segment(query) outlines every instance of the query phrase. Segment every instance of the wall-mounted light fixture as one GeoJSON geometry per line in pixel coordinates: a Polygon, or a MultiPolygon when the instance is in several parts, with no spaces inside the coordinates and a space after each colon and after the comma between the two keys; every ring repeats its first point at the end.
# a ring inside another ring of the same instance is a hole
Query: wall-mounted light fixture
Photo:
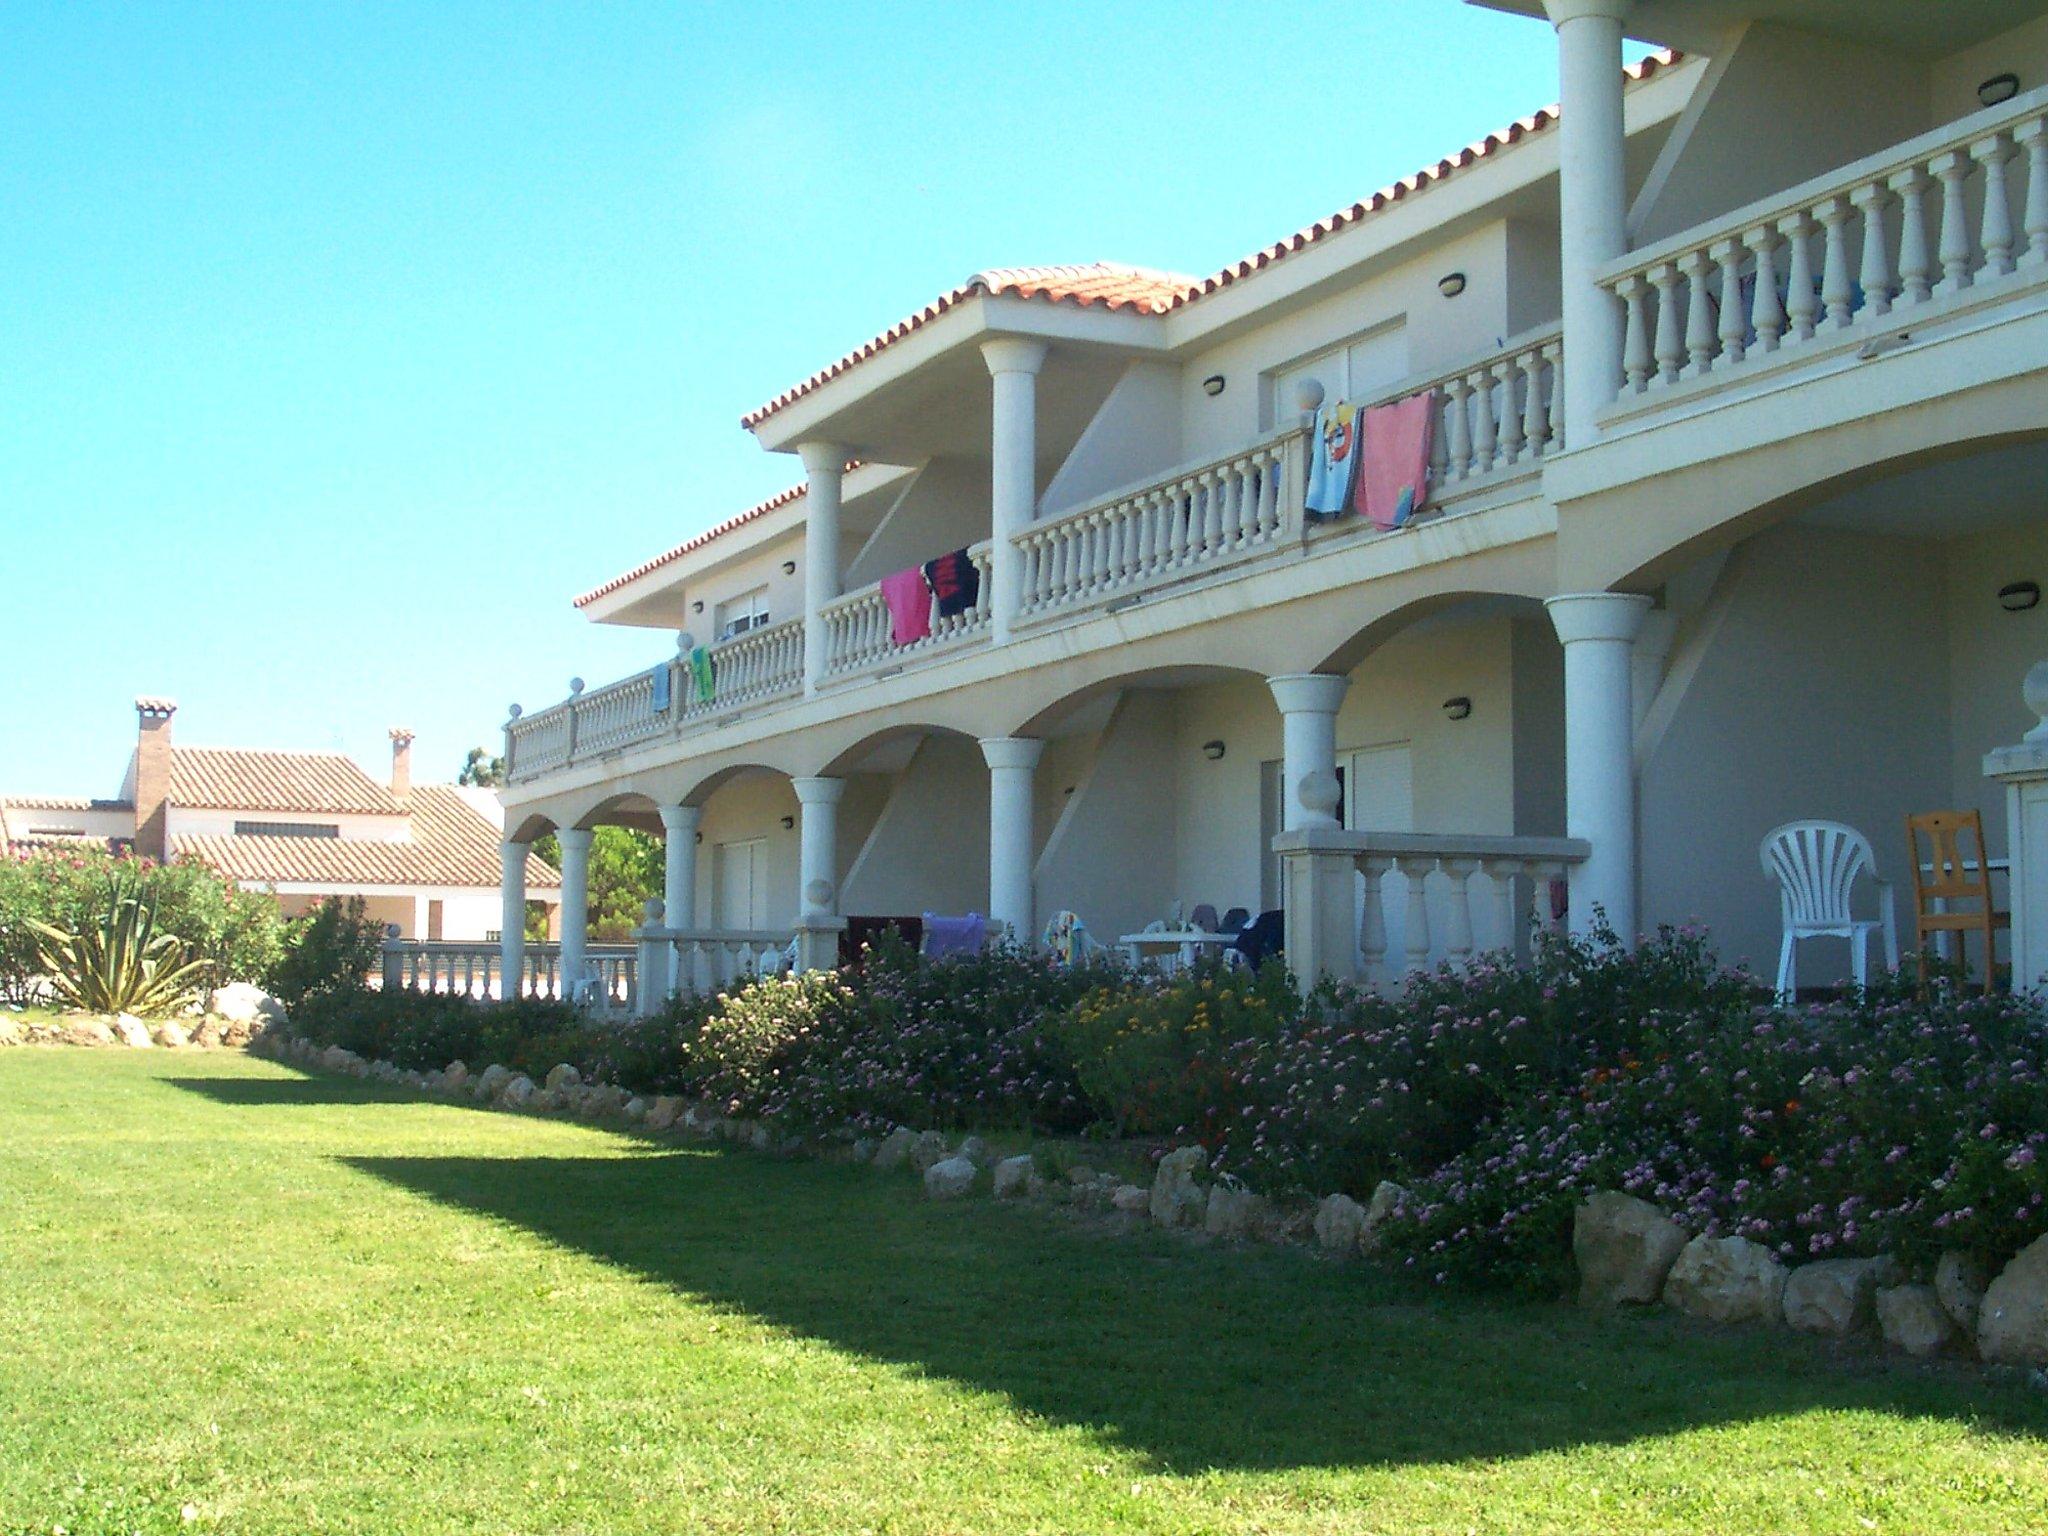
{"type": "Polygon", "coordinates": [[[781,567],[782,573],[786,576],[795,574],[796,568],[796,564],[793,559],[782,562],[781,567]]]}
{"type": "Polygon", "coordinates": [[[2001,608],[2008,612],[2022,612],[2034,608],[2041,600],[2041,588],[2039,582],[2024,580],[2007,584],[1999,589],[1997,596],[2001,608]]]}
{"type": "Polygon", "coordinates": [[[1063,796],[1072,796],[1075,792],[1076,786],[1070,785],[1063,790],[1063,796]]]}
{"type": "Polygon", "coordinates": [[[692,612],[701,614],[704,610],[704,604],[703,600],[697,600],[692,603],[692,612]]]}
{"type": "Polygon", "coordinates": [[[1206,758],[1212,761],[1221,760],[1226,754],[1226,744],[1221,738],[1204,742],[1201,750],[1206,758]]]}
{"type": "Polygon", "coordinates": [[[795,818],[790,815],[784,815],[780,820],[781,827],[786,830],[794,829],[795,825],[795,818]]]}
{"type": "Polygon", "coordinates": [[[1982,106],[1991,107],[2008,101],[2018,93],[2019,81],[2016,74],[2007,71],[1982,81],[1977,88],[1977,96],[1982,106]]]}
{"type": "Polygon", "coordinates": [[[1446,717],[1453,721],[1462,721],[1472,714],[1472,700],[1467,696],[1456,696],[1445,701],[1441,707],[1446,717]]]}
{"type": "Polygon", "coordinates": [[[1202,388],[1205,394],[1211,397],[1217,396],[1224,392],[1226,381],[1223,375],[1216,374],[1206,377],[1202,382],[1202,388]]]}
{"type": "Polygon", "coordinates": [[[1447,299],[1456,298],[1465,291],[1467,284],[1467,277],[1461,270],[1447,274],[1439,279],[1438,286],[1440,294],[1447,299]]]}
{"type": "Polygon", "coordinates": [[[694,833],[694,843],[701,846],[704,840],[704,835],[701,830],[694,833]]]}

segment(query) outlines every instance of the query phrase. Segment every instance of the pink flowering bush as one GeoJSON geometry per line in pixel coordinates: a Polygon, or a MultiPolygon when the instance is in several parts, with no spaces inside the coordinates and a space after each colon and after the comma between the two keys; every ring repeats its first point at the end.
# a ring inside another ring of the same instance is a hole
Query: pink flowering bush
{"type": "Polygon", "coordinates": [[[1398,998],[1323,986],[1305,1000],[1277,1033],[1241,1035],[1224,1061],[1238,1101],[1219,1153],[1219,1165],[1262,1187],[1318,1195],[1340,1190],[1364,1198],[1383,1177],[1405,1181],[1466,1151],[1504,1111],[1550,1089],[1571,1085],[1600,1062],[1620,1059],[1658,1019],[1693,1011],[1742,1012],[1750,1005],[1755,986],[1746,975],[1719,968],[1699,932],[1667,929],[1629,953],[1611,940],[1546,939],[1526,966],[1504,955],[1481,956],[1469,969],[1418,976],[1398,998]]]}
{"type": "Polygon", "coordinates": [[[1560,1284],[1567,1274],[1572,1209],[1595,1189],[1619,1189],[1658,1204],[1694,1233],[1743,1236],[1769,1246],[1787,1261],[1893,1253],[1923,1264],[1948,1247],[1970,1251],[1995,1266],[2048,1229],[2048,1089],[2040,1012],[2024,1002],[1938,990],[1932,1002],[1888,990],[1800,1011],[1761,1006],[1650,1018],[1622,1050],[1508,1108],[1465,1150],[1411,1183],[1412,1197],[1385,1235],[1389,1250],[1432,1278],[1476,1278],[1542,1289],[1560,1284]]]}

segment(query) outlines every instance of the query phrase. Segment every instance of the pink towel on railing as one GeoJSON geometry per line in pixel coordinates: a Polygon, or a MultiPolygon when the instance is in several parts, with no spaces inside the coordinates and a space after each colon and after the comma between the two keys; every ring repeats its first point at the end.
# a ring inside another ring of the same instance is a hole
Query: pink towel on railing
{"type": "Polygon", "coordinates": [[[1436,396],[1433,390],[1364,412],[1361,425],[1362,457],[1357,473],[1353,505],[1379,529],[1390,530],[1403,526],[1427,501],[1427,479],[1436,396]]]}
{"type": "Polygon", "coordinates": [[[921,568],[913,567],[882,578],[879,585],[891,619],[891,639],[896,646],[907,645],[930,635],[931,595],[921,568]]]}

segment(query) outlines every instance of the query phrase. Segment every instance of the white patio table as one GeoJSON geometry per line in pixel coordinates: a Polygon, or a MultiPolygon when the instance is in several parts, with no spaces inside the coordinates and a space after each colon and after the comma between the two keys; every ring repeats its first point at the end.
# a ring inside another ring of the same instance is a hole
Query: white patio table
{"type": "Polygon", "coordinates": [[[1118,941],[1134,967],[1149,959],[1158,961],[1167,969],[1192,965],[1205,946],[1219,951],[1236,943],[1237,934],[1218,933],[1197,929],[1171,929],[1123,935],[1118,941]]]}

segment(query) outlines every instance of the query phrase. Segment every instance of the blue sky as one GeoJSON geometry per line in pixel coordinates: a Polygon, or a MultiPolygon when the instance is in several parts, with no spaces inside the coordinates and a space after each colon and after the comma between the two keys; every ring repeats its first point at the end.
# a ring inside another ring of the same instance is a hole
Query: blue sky
{"type": "Polygon", "coordinates": [[[181,742],[348,750],[377,765],[391,723],[419,730],[419,773],[447,777],[470,744],[496,743],[507,702],[551,703],[577,672],[598,683],[653,661],[667,637],[588,625],[569,606],[574,594],[800,477],[795,460],[761,452],[737,416],[982,266],[1111,258],[1205,273],[1556,97],[1549,29],[1447,0],[1300,0],[1286,7],[1139,3],[1008,6],[996,26],[959,4],[100,5],[12,0],[0,12],[0,207],[0,557],[7,567],[0,790],[111,794],[131,743],[136,693],[175,695],[181,742]]]}

